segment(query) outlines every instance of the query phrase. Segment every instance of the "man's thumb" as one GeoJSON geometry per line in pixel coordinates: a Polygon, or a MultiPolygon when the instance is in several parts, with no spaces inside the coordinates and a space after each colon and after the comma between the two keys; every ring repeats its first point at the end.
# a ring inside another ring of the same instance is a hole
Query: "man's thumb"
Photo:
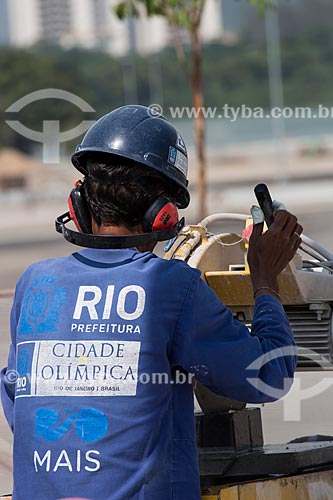
{"type": "Polygon", "coordinates": [[[251,237],[252,241],[257,238],[262,234],[264,222],[264,216],[263,212],[260,208],[256,206],[252,206],[251,209],[251,213],[253,220],[253,228],[251,237]]]}
{"type": "Polygon", "coordinates": [[[252,206],[251,209],[251,213],[254,225],[260,224],[264,222],[264,214],[260,207],[254,206],[252,206]]]}

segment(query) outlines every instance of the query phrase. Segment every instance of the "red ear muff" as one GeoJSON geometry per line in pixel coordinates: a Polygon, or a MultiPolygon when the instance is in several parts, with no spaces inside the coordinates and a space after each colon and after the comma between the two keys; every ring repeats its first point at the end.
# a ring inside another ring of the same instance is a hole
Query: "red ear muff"
{"type": "Polygon", "coordinates": [[[178,222],[178,213],[177,208],[174,203],[165,197],[159,197],[151,206],[147,211],[144,217],[143,222],[143,228],[144,232],[161,231],[170,229],[174,227],[178,222]]]}
{"type": "Polygon", "coordinates": [[[73,221],[77,229],[82,233],[90,234],[92,233],[91,220],[91,216],[86,203],[84,192],[84,180],[83,182],[79,180],[75,184],[68,198],[68,202],[70,217],[73,221]]]}
{"type": "Polygon", "coordinates": [[[144,245],[154,245],[159,241],[169,240],[176,237],[184,226],[185,222],[184,217],[178,222],[178,215],[176,206],[169,199],[161,197],[156,200],[148,210],[145,215],[143,223],[144,234],[114,235],[96,235],[92,234],[90,211],[85,197],[84,182],[76,183],[69,196],[68,202],[70,210],[56,218],[55,224],[56,231],[62,234],[65,239],[73,244],[89,248],[119,248],[140,247],[144,245]],[[66,226],[72,219],[80,232],[74,231],[66,226]]]}

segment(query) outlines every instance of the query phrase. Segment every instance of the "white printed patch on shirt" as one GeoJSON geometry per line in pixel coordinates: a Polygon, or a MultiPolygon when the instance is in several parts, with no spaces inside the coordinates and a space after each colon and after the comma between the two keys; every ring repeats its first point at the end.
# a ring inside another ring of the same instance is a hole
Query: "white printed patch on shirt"
{"type": "Polygon", "coordinates": [[[25,383],[17,384],[16,391],[16,397],[33,396],[130,396],[136,395],[138,376],[138,366],[141,342],[135,341],[53,341],[46,341],[23,342],[17,345],[17,356],[19,361],[22,356],[25,363],[24,373],[20,372],[20,379],[26,379],[25,383]]]}

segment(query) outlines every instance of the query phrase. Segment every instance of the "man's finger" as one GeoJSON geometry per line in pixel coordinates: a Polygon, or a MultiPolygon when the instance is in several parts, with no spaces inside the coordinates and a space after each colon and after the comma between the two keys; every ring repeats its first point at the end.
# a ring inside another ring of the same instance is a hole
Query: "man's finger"
{"type": "Polygon", "coordinates": [[[295,254],[297,250],[300,246],[302,242],[301,238],[297,238],[295,237],[293,242],[292,243],[292,248],[294,252],[295,254]]]}
{"type": "Polygon", "coordinates": [[[301,225],[297,224],[293,233],[290,238],[291,240],[293,250],[295,251],[298,249],[302,242],[301,236],[302,234],[303,228],[301,225]]]}
{"type": "Polygon", "coordinates": [[[261,223],[254,224],[253,227],[251,236],[249,241],[250,245],[258,238],[262,235],[263,232],[264,222],[259,222],[261,223]]]}
{"type": "Polygon", "coordinates": [[[287,234],[289,238],[290,236],[294,230],[297,224],[297,218],[293,215],[288,212],[283,210],[279,210],[279,211],[274,212],[274,220],[272,226],[274,226],[274,229],[281,231],[284,230],[287,234]]]}
{"type": "Polygon", "coordinates": [[[295,226],[294,232],[293,234],[298,236],[300,239],[303,231],[303,227],[299,224],[297,222],[296,228],[295,226]]]}
{"type": "Polygon", "coordinates": [[[274,212],[274,220],[272,226],[274,226],[274,228],[279,229],[283,228],[288,218],[289,214],[287,211],[283,210],[279,210],[274,212]]]}
{"type": "Polygon", "coordinates": [[[283,230],[284,234],[290,237],[292,236],[295,231],[296,233],[301,235],[303,228],[298,223],[297,217],[292,214],[288,213],[288,217],[283,228],[283,230]]]}

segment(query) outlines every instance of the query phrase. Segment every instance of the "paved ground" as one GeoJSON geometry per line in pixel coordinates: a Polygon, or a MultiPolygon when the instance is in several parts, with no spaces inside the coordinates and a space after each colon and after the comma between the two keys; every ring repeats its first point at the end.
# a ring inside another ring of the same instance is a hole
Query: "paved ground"
{"type": "MultiPolygon", "coordinates": [[[[12,487],[11,472],[12,440],[11,432],[4,419],[3,413],[1,409],[0,414],[0,451],[1,449],[0,458],[0,494],[5,494],[10,492],[12,487]]],[[[8,313],[11,302],[11,299],[0,299],[0,360],[1,368],[6,365],[6,360],[9,342],[9,336],[8,313]]]]}

